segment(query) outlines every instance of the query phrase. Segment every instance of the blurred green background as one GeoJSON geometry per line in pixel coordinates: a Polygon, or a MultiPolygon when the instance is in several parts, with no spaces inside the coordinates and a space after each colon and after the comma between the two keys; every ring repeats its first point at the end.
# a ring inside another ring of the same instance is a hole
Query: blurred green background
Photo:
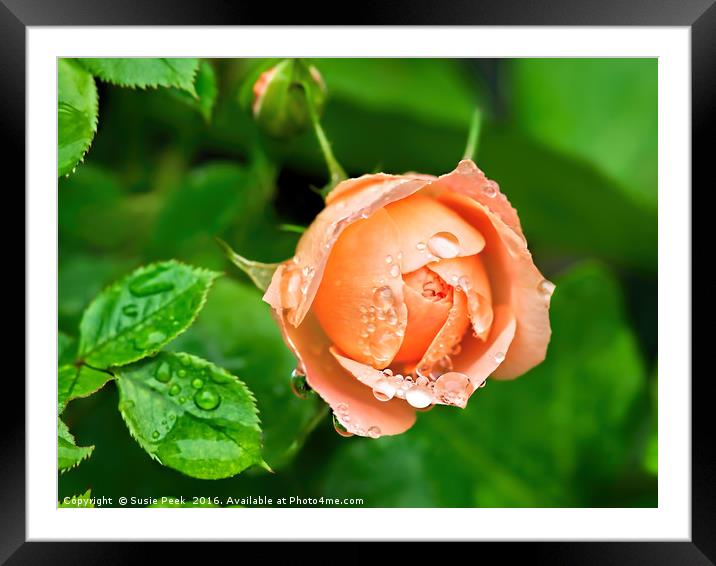
{"type": "Polygon", "coordinates": [[[553,337],[546,362],[514,382],[492,382],[473,397],[466,410],[440,407],[419,415],[415,427],[399,437],[373,439],[338,437],[316,399],[300,400],[291,393],[288,380],[295,361],[283,343],[258,290],[226,260],[214,237],[220,236],[242,255],[261,261],[279,261],[291,256],[299,235],[279,228],[283,224],[307,225],[322,207],[322,199],[309,188],[326,184],[327,176],[319,148],[311,132],[285,143],[266,139],[237,102],[237,94],[254,61],[224,59],[208,61],[218,78],[218,95],[212,112],[195,108],[175,89],[135,90],[99,83],[99,124],[93,146],[74,174],[59,179],[59,330],[75,337],[82,310],[103,287],[142,263],[172,258],[224,271],[196,323],[169,348],[198,354],[239,376],[255,392],[265,437],[265,459],[276,471],[250,470],[229,480],[205,481],[188,478],[153,461],[130,437],[117,409],[117,390],[111,383],[93,397],[73,401],[63,416],[81,445],[96,445],[92,458],[59,477],[59,498],[92,490],[93,496],[363,497],[365,506],[610,507],[656,506],[657,226],[657,59],[517,59],[513,60],[333,59],[314,61],[327,83],[328,99],[322,123],[338,158],[351,176],[375,171],[449,173],[461,158],[475,104],[486,113],[476,161],[489,177],[496,179],[519,212],[536,264],[557,286],[552,302],[553,337]]]}

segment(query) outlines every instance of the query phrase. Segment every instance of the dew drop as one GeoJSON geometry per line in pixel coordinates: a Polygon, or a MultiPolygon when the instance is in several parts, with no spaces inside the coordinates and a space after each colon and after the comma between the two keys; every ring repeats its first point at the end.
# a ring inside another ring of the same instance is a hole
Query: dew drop
{"type": "Polygon", "coordinates": [[[381,431],[379,427],[375,426],[371,426],[367,431],[367,435],[371,438],[375,439],[380,437],[381,435],[381,431]]]}
{"type": "Polygon", "coordinates": [[[337,416],[334,413],[333,418],[333,424],[336,431],[340,436],[345,437],[349,437],[353,436],[353,433],[349,432],[345,426],[339,421],[337,416]]]}
{"type": "Polygon", "coordinates": [[[416,249],[420,251],[424,251],[426,248],[426,244],[423,242],[418,242],[416,245],[416,249]]]}
{"type": "Polygon", "coordinates": [[[467,402],[471,387],[469,379],[467,375],[457,372],[448,372],[439,377],[435,383],[434,392],[435,396],[444,403],[463,407],[467,402]]]}
{"type": "Polygon", "coordinates": [[[473,174],[477,171],[477,168],[473,161],[469,159],[464,160],[460,161],[457,167],[457,172],[464,175],[473,174]]]}
{"type": "Polygon", "coordinates": [[[170,388],[168,392],[169,396],[175,396],[181,391],[181,387],[179,385],[175,383],[170,388]]]}
{"type": "Polygon", "coordinates": [[[194,402],[200,409],[207,410],[214,410],[219,406],[221,398],[215,391],[207,388],[203,388],[194,395],[194,402]]]}
{"type": "Polygon", "coordinates": [[[390,255],[387,255],[385,258],[385,262],[388,264],[392,263],[393,259],[394,258],[390,255]]]}
{"type": "Polygon", "coordinates": [[[431,253],[441,259],[450,259],[458,256],[460,249],[459,241],[455,235],[450,232],[438,232],[429,239],[427,245],[431,253]]]}
{"type": "Polygon", "coordinates": [[[505,353],[503,352],[498,352],[494,354],[494,358],[495,362],[500,363],[505,360],[505,353]]]}
{"type": "Polygon", "coordinates": [[[135,347],[140,350],[144,350],[155,347],[162,343],[166,338],[166,333],[156,330],[143,337],[137,338],[135,341],[135,347]]]}
{"type": "Polygon", "coordinates": [[[381,378],[376,381],[373,387],[373,393],[376,399],[380,401],[386,402],[390,400],[394,397],[396,392],[396,388],[389,378],[381,378]]]}
{"type": "Polygon", "coordinates": [[[191,383],[192,387],[196,389],[200,389],[203,387],[204,383],[203,379],[198,378],[194,378],[191,383]]]}
{"type": "Polygon", "coordinates": [[[540,282],[538,286],[538,290],[543,297],[550,298],[555,288],[555,284],[550,281],[545,279],[540,282]]]}
{"type": "Polygon", "coordinates": [[[389,286],[384,286],[377,289],[374,293],[373,298],[373,302],[376,307],[382,310],[390,309],[394,304],[394,298],[392,290],[389,286]]]}
{"type": "Polygon", "coordinates": [[[429,406],[432,402],[432,396],[429,390],[425,387],[415,386],[408,390],[405,395],[405,399],[412,407],[420,409],[429,406]]]}
{"type": "Polygon", "coordinates": [[[187,377],[186,376],[187,371],[183,369],[179,369],[181,370],[178,370],[177,375],[181,378],[187,377]]]}
{"type": "Polygon", "coordinates": [[[162,383],[167,383],[171,380],[172,376],[172,371],[169,363],[165,361],[160,364],[157,369],[155,373],[155,378],[162,383]]]}
{"type": "Polygon", "coordinates": [[[391,267],[389,272],[392,277],[396,277],[396,278],[400,276],[400,269],[398,265],[397,264],[392,266],[391,267]]]}
{"type": "Polygon", "coordinates": [[[157,431],[153,431],[152,434],[152,438],[154,439],[158,439],[160,435],[161,434],[157,431]]]}
{"type": "Polygon", "coordinates": [[[309,385],[304,374],[297,369],[294,369],[292,373],[290,382],[291,390],[296,397],[303,399],[307,399],[312,395],[313,391],[309,385]]]}
{"type": "Polygon", "coordinates": [[[370,352],[377,362],[386,362],[393,356],[400,346],[400,337],[389,328],[383,328],[371,334],[369,341],[370,352]]]}
{"type": "Polygon", "coordinates": [[[347,404],[345,403],[339,403],[336,408],[337,412],[342,416],[348,414],[349,408],[347,404]]]}
{"type": "Polygon", "coordinates": [[[488,179],[482,190],[484,195],[490,198],[494,198],[498,193],[499,189],[497,183],[488,179]]]}
{"type": "Polygon", "coordinates": [[[123,314],[124,314],[128,316],[133,317],[137,316],[138,312],[138,308],[137,305],[133,304],[126,304],[122,309],[123,314]]]}
{"type": "Polygon", "coordinates": [[[170,281],[160,280],[159,278],[165,269],[158,270],[156,269],[140,275],[134,278],[129,284],[129,289],[131,294],[137,297],[145,297],[174,290],[174,284],[170,281]]]}

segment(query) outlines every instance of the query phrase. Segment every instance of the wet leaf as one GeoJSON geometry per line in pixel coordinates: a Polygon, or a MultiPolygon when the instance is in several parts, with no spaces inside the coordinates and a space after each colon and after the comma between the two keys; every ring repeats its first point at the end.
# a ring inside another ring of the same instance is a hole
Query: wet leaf
{"type": "Polygon", "coordinates": [[[101,371],[85,366],[66,365],[59,368],[58,373],[58,404],[61,410],[72,400],[89,396],[101,389],[107,382],[113,379],[112,375],[107,372],[101,371]]]}
{"type": "Polygon", "coordinates": [[[203,479],[216,479],[230,477],[253,465],[261,463],[261,431],[254,398],[244,383],[224,370],[200,358],[186,354],[160,353],[156,357],[119,369],[117,378],[120,400],[119,409],[130,432],[141,447],[162,464],[190,476],[203,479]]]}
{"type": "Polygon", "coordinates": [[[94,446],[82,447],[78,447],[73,436],[70,432],[66,424],[60,419],[58,419],[58,468],[60,472],[64,472],[73,468],[90,456],[94,449],[94,446]]]}
{"type": "Polygon", "coordinates": [[[169,261],[143,267],[110,286],[93,301],[84,313],[80,327],[79,357],[90,365],[100,368],[123,365],[155,353],[187,328],[204,304],[209,288],[218,274],[204,269],[192,267],[175,261],[169,261]]]}
{"type": "Polygon", "coordinates": [[[194,83],[194,79],[199,67],[199,60],[195,58],[137,58],[83,58],[79,60],[82,65],[93,74],[102,80],[119,86],[145,88],[153,88],[161,86],[179,88],[196,97],[198,96],[194,83]]]}
{"type": "Polygon", "coordinates": [[[246,274],[260,291],[265,291],[270,284],[274,273],[281,263],[264,263],[250,260],[234,252],[226,242],[219,240],[220,245],[224,248],[226,254],[233,264],[246,274]]]}
{"type": "Polygon", "coordinates": [[[98,110],[98,98],[96,86],[93,77],[73,60],[60,58],[58,62],[58,176],[66,175],[72,172],[77,164],[83,159],[92,142],[97,128],[98,110]]]}
{"type": "Polygon", "coordinates": [[[322,405],[317,398],[299,399],[290,390],[290,375],[296,364],[295,358],[285,346],[267,305],[261,299],[261,293],[251,287],[223,278],[215,286],[204,309],[190,329],[171,345],[171,349],[187,351],[212,360],[241,378],[256,396],[261,415],[264,438],[264,457],[274,470],[288,463],[300,449],[312,427],[312,420],[322,405]]]}

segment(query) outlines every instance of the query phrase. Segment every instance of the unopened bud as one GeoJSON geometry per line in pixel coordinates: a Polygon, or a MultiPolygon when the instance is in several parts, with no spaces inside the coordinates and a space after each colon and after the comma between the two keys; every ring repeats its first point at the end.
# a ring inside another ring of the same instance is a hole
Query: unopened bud
{"type": "Polygon", "coordinates": [[[307,130],[311,125],[311,114],[308,96],[313,104],[317,117],[321,114],[326,99],[326,89],[324,81],[316,68],[300,60],[286,59],[261,74],[254,84],[252,108],[253,115],[259,126],[271,136],[279,138],[290,138],[307,130]]]}

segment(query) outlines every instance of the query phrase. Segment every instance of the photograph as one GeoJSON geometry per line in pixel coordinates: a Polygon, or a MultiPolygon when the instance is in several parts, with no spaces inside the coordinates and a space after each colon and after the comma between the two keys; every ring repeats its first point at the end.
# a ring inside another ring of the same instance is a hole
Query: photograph
{"type": "Polygon", "coordinates": [[[410,57],[245,58],[65,57],[56,57],[57,111],[57,187],[57,253],[57,497],[56,508],[658,508],[659,227],[658,223],[660,68],[659,57],[442,58],[410,57]]]}

